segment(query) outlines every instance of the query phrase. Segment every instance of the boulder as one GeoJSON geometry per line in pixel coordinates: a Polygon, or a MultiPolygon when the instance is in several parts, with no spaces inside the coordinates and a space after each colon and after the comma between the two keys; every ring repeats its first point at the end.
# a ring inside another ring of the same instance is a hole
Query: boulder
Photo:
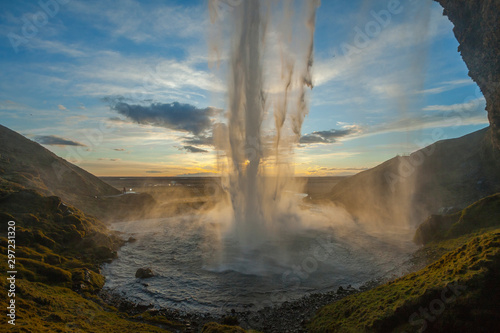
{"type": "Polygon", "coordinates": [[[139,268],[136,272],[135,277],[138,278],[142,279],[149,278],[153,277],[155,275],[151,268],[139,268]]]}

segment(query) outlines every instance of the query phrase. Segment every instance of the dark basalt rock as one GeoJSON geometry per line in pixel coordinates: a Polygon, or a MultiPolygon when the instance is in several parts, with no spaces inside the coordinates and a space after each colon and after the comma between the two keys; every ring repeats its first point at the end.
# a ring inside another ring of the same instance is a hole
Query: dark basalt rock
{"type": "Polygon", "coordinates": [[[500,31],[500,0],[435,0],[444,7],[444,13],[454,25],[454,33],[460,45],[458,49],[469,70],[469,76],[477,83],[486,99],[488,115],[491,127],[491,134],[492,140],[497,149],[500,149],[500,31]]]}
{"type": "Polygon", "coordinates": [[[153,277],[155,275],[151,268],[139,268],[136,272],[135,277],[137,278],[144,279],[153,277]]]}

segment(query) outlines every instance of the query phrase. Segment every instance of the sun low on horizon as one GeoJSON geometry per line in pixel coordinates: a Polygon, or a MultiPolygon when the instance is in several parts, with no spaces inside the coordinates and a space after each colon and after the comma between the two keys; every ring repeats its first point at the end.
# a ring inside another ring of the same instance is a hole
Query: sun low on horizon
{"type": "MultiPolygon", "coordinates": [[[[219,151],[214,144],[214,126],[227,121],[228,103],[228,54],[220,54],[220,63],[214,66],[209,33],[213,24],[205,1],[61,1],[2,1],[0,19],[1,33],[0,52],[0,115],[2,124],[39,143],[59,156],[98,176],[131,176],[150,177],[219,175],[218,162],[219,151]]],[[[322,176],[351,175],[375,166],[397,155],[406,155],[437,141],[462,136],[488,126],[484,97],[468,75],[468,70],[459,53],[452,25],[437,2],[417,5],[414,1],[357,1],[348,2],[322,1],[317,14],[312,72],[313,88],[308,93],[309,110],[294,150],[293,167],[297,176],[322,176]]],[[[222,23],[234,9],[232,1],[221,1],[215,11],[222,23]]]]}

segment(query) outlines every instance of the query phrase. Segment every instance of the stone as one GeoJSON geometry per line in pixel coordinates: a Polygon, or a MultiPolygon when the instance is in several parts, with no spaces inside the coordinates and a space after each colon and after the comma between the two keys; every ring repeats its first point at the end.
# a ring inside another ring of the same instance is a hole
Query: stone
{"type": "Polygon", "coordinates": [[[155,275],[151,268],[139,268],[136,272],[135,277],[137,278],[144,279],[153,277],[155,275]]]}

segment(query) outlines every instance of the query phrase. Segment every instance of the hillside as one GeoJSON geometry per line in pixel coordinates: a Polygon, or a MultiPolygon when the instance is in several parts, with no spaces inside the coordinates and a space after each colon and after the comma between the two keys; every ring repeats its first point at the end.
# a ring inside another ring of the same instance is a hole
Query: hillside
{"type": "MultiPolygon", "coordinates": [[[[435,235],[435,241],[425,240],[429,243],[415,254],[416,261],[425,260],[429,265],[421,270],[407,275],[371,290],[350,296],[323,308],[318,312],[309,325],[309,331],[315,332],[421,332],[425,330],[429,332],[497,332],[499,318],[498,303],[500,296],[500,234],[499,205],[500,193],[481,200],[454,215],[459,218],[454,222],[431,232],[428,236],[435,235]]],[[[421,237],[422,233],[430,229],[418,230],[416,236],[421,237]]]]}
{"type": "Polygon", "coordinates": [[[324,198],[342,206],[359,219],[375,222],[384,225],[390,224],[397,225],[405,224],[416,225],[432,214],[451,212],[455,212],[486,196],[500,192],[500,152],[494,148],[490,138],[489,127],[460,138],[440,141],[413,153],[409,156],[399,156],[387,161],[376,167],[340,181],[324,198]]]}
{"type": "MultiPolygon", "coordinates": [[[[120,312],[104,303],[97,295],[104,284],[104,278],[100,273],[100,264],[116,257],[116,251],[123,242],[117,235],[111,234],[101,222],[74,207],[65,204],[56,196],[47,197],[33,190],[24,188],[20,185],[3,180],[0,187],[0,218],[3,227],[0,233],[0,258],[1,262],[0,285],[4,291],[11,290],[15,291],[15,297],[1,297],[0,304],[5,310],[15,300],[15,317],[7,317],[2,324],[5,329],[9,328],[9,332],[139,332],[167,332],[158,327],[129,320],[128,314],[120,312]],[[10,269],[15,271],[15,284],[8,280],[7,267],[8,259],[12,259],[10,269]],[[16,326],[10,325],[5,322],[13,319],[16,326]]],[[[162,321],[164,327],[180,324],[162,321]]]]}
{"type": "Polygon", "coordinates": [[[15,182],[29,188],[35,188],[48,195],[54,195],[62,197],[69,201],[73,201],[77,198],[82,197],[93,197],[97,195],[114,195],[119,194],[119,191],[88,172],[57,156],[39,144],[1,125],[0,126],[0,171],[0,175],[7,180],[15,182]]]}
{"type": "Polygon", "coordinates": [[[33,189],[45,195],[58,196],[64,201],[86,212],[102,219],[125,218],[134,211],[134,208],[141,207],[147,209],[155,204],[154,200],[148,195],[120,196],[121,192],[88,172],[69,162],[57,156],[39,144],[1,125],[0,126],[0,176],[3,180],[21,185],[29,189],[33,189]]]}

